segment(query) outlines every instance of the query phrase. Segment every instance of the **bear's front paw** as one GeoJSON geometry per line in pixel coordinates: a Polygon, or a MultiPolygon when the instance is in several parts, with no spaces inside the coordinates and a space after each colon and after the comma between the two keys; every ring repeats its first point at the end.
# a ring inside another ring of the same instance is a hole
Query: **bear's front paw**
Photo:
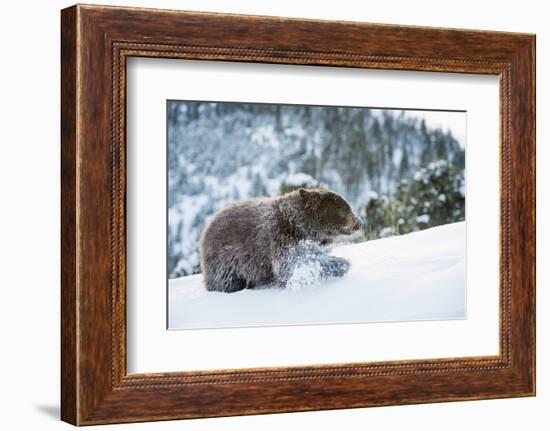
{"type": "Polygon", "coordinates": [[[326,261],[322,262],[323,274],[324,276],[341,277],[347,273],[351,267],[351,263],[346,259],[340,257],[328,256],[326,261]]]}

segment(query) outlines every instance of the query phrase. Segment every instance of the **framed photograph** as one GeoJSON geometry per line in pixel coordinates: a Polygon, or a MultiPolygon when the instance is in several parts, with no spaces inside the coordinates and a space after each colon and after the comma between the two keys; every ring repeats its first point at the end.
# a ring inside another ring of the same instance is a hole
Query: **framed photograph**
{"type": "Polygon", "coordinates": [[[526,396],[535,395],[535,35],[523,34],[81,5],[62,10],[62,152],[62,349],[61,416],[68,423],[83,425],[526,396]]]}
{"type": "MultiPolygon", "coordinates": [[[[354,107],[169,100],[167,104],[168,212],[167,266],[168,329],[210,328],[459,319],[466,319],[465,141],[466,137],[466,112],[389,109],[354,107]]],[[[139,251],[139,247],[131,249],[141,257],[136,266],[146,271],[155,250],[139,251]]],[[[137,226],[152,224],[154,220],[145,220],[137,226]]],[[[139,207],[133,214],[143,214],[139,207]]]]}

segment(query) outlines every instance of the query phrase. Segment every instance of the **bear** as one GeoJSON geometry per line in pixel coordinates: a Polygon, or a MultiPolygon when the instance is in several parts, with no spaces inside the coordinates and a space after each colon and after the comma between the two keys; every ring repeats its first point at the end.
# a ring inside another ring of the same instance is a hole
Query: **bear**
{"type": "Polygon", "coordinates": [[[323,188],[301,188],[276,197],[253,198],[230,205],[215,214],[203,231],[200,241],[201,268],[206,290],[231,293],[260,286],[273,285],[282,288],[286,287],[300,258],[306,254],[310,259],[314,259],[320,267],[322,277],[341,276],[347,273],[351,265],[346,259],[326,255],[326,246],[342,235],[350,235],[360,230],[363,224],[343,197],[336,193],[323,188]]]}

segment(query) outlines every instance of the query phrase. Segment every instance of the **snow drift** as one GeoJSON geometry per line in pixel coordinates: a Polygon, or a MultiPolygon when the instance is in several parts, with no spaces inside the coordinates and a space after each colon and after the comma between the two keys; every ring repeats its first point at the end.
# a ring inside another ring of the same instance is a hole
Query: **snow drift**
{"type": "MultiPolygon", "coordinates": [[[[459,222],[405,235],[356,244],[341,245],[334,248],[331,254],[348,259],[352,265],[351,270],[343,278],[333,278],[312,283],[310,278],[306,277],[304,283],[293,284],[291,289],[279,289],[270,287],[233,293],[209,292],[204,288],[201,274],[169,280],[168,305],[169,329],[213,328],[232,327],[288,325],[448,319],[465,319],[465,222],[459,222]]],[[[304,274],[296,274],[299,279],[304,274]]]]}

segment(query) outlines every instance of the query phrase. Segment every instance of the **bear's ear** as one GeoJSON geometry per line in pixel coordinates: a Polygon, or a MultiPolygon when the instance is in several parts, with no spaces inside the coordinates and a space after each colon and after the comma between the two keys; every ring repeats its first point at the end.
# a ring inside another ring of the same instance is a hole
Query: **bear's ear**
{"type": "Polygon", "coordinates": [[[300,197],[305,198],[311,193],[310,191],[304,188],[299,188],[298,190],[300,197]]]}
{"type": "Polygon", "coordinates": [[[305,208],[308,209],[314,210],[318,208],[321,200],[321,195],[318,189],[311,189],[299,188],[298,191],[301,198],[305,205],[305,208]]]}

